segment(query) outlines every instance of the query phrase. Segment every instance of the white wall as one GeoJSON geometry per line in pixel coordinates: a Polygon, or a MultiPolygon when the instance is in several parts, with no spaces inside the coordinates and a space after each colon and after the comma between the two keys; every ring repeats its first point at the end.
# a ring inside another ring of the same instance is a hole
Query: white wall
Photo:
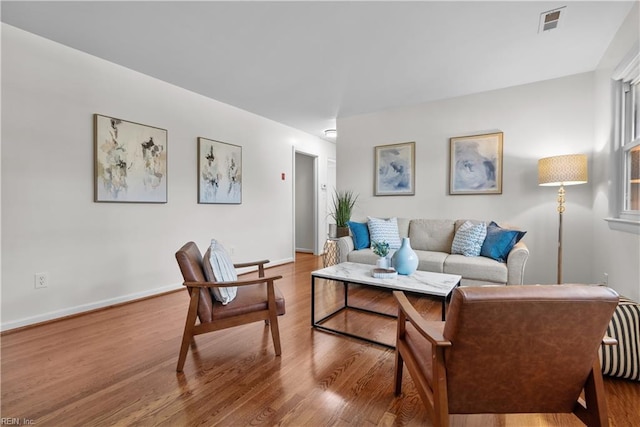
{"type": "MultiPolygon", "coordinates": [[[[293,261],[293,149],[319,156],[319,181],[327,183],[326,166],[328,158],[335,158],[335,145],[294,129],[72,49],[2,23],[2,329],[8,329],[179,287],[182,280],[173,254],[184,243],[192,239],[204,250],[213,236],[235,251],[232,257],[238,261],[269,258],[273,264],[293,261]],[[93,140],[92,115],[96,113],[168,129],[168,204],[93,203],[93,140]],[[197,205],[196,137],[200,136],[243,146],[243,196],[241,205],[197,205]],[[34,273],[48,272],[50,284],[46,289],[34,290],[34,273]]],[[[317,234],[323,239],[325,230],[324,214],[317,234]]]]}
{"type": "Polygon", "coordinates": [[[620,172],[618,157],[620,153],[616,137],[616,124],[613,120],[615,108],[614,84],[611,77],[614,69],[632,48],[636,48],[640,35],[640,7],[637,2],[618,32],[601,61],[595,74],[594,85],[595,101],[595,120],[594,165],[591,177],[593,184],[593,203],[594,255],[592,259],[593,268],[596,276],[608,273],[610,286],[622,294],[640,302],[640,235],[634,233],[611,229],[603,218],[617,216],[620,206],[620,202],[616,195],[615,175],[620,172]]]}
{"type": "MultiPolygon", "coordinates": [[[[524,240],[531,251],[525,272],[525,283],[553,283],[556,279],[558,218],[556,208],[557,187],[539,187],[537,183],[537,160],[542,157],[573,153],[586,153],[591,160],[594,135],[593,126],[593,72],[573,76],[372,114],[338,119],[337,164],[338,188],[352,190],[359,195],[354,219],[364,219],[367,215],[384,217],[393,216],[416,218],[476,218],[511,223],[527,231],[524,240]],[[503,193],[499,195],[448,195],[449,137],[504,131],[503,174],[503,193]],[[374,161],[374,146],[409,141],[416,141],[416,196],[373,197],[374,161]]],[[[567,200],[564,218],[564,242],[563,274],[565,282],[594,282],[597,278],[592,270],[593,248],[591,184],[567,187],[567,200]]]]}

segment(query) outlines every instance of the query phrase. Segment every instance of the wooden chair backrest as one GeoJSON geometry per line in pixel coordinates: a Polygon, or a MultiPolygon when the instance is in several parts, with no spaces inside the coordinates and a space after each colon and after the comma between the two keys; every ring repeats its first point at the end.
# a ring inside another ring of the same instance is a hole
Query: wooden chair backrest
{"type": "MultiPolygon", "coordinates": [[[[179,249],[175,255],[185,282],[206,282],[203,266],[203,261],[201,253],[197,246],[194,242],[188,242],[179,249]]],[[[211,295],[208,288],[200,288],[200,297],[198,305],[198,317],[201,323],[212,322],[212,317],[213,303],[211,295]]],[[[188,292],[191,293],[191,288],[187,287],[188,292]]]]}

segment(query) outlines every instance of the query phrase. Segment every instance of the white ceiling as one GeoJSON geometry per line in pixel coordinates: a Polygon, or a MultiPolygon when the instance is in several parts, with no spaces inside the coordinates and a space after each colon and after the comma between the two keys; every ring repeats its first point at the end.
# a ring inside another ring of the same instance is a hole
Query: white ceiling
{"type": "Polygon", "coordinates": [[[594,70],[635,1],[569,1],[524,1],[499,2],[469,1],[353,2],[269,1],[117,2],[74,1],[64,2],[2,1],[1,18],[3,22],[212,98],[322,137],[324,129],[335,128],[336,118],[486,91],[594,70]],[[566,16],[559,29],[538,35],[540,13],[566,5],[566,16]]]}

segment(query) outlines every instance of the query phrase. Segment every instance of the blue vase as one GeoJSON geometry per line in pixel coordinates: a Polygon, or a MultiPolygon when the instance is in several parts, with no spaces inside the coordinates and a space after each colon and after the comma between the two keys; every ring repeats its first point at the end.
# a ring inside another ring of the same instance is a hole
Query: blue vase
{"type": "Polygon", "coordinates": [[[393,267],[394,267],[398,274],[405,275],[410,275],[416,271],[418,264],[418,258],[416,254],[410,246],[410,240],[408,237],[402,239],[401,247],[395,252],[392,258],[393,267]]]}

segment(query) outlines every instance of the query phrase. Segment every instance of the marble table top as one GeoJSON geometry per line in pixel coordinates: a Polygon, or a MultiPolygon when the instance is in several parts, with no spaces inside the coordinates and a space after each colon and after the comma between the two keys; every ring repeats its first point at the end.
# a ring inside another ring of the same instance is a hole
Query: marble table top
{"type": "Polygon", "coordinates": [[[374,278],[371,271],[376,267],[372,265],[348,262],[345,262],[311,272],[312,276],[314,277],[365,285],[370,285],[392,289],[443,297],[447,297],[451,292],[459,283],[461,279],[460,275],[437,273],[418,270],[409,276],[403,275],[397,275],[397,277],[384,279],[380,278],[374,278]]]}

